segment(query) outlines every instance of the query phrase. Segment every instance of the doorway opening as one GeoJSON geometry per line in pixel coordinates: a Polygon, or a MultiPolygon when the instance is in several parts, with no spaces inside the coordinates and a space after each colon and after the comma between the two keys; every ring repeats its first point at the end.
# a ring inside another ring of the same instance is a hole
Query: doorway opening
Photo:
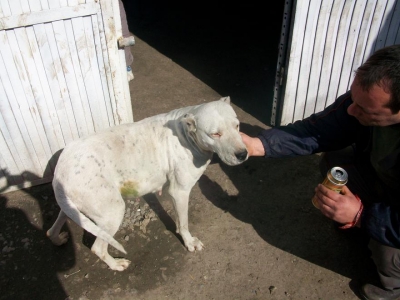
{"type": "Polygon", "coordinates": [[[202,2],[196,5],[191,2],[178,2],[170,3],[158,0],[150,1],[139,0],[129,1],[125,0],[124,3],[130,31],[161,53],[170,58],[212,88],[222,96],[230,96],[233,103],[265,124],[270,126],[278,54],[284,6],[285,2],[281,1],[279,9],[267,9],[259,3],[242,3],[228,6],[226,2],[210,1],[202,2]]]}

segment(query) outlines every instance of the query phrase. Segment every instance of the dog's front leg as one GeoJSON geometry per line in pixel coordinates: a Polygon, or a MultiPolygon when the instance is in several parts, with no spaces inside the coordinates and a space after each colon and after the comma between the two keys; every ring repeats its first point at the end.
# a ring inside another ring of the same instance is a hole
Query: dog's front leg
{"type": "Polygon", "coordinates": [[[188,218],[188,209],[189,195],[190,191],[184,190],[179,189],[173,186],[170,186],[169,193],[172,198],[175,209],[176,215],[177,215],[176,220],[176,225],[177,229],[176,230],[181,236],[187,249],[191,252],[198,250],[203,250],[203,244],[197,237],[193,237],[189,231],[188,218]]]}

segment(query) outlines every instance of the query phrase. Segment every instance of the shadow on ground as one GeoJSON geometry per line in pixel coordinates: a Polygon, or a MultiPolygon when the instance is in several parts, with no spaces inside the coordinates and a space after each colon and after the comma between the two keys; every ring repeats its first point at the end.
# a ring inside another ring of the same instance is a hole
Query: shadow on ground
{"type": "Polygon", "coordinates": [[[0,239],[3,245],[0,263],[0,274],[1,292],[0,299],[49,299],[49,294],[54,299],[66,299],[67,295],[58,277],[58,272],[68,271],[75,263],[75,253],[72,242],[56,249],[46,236],[46,230],[50,227],[58,209],[53,192],[50,185],[42,185],[37,187],[27,189],[0,196],[0,239]],[[12,194],[17,201],[8,201],[12,194]]]}
{"type": "MultiPolygon", "coordinates": [[[[238,191],[237,195],[231,196],[218,185],[205,175],[199,180],[199,185],[206,198],[214,204],[241,221],[251,224],[256,231],[267,243],[312,263],[352,279],[349,285],[365,282],[377,282],[378,278],[367,246],[369,238],[358,228],[343,230],[336,228],[331,220],[326,218],[312,205],[311,200],[315,186],[324,179],[319,173],[319,155],[312,156],[274,159],[251,158],[243,164],[232,168],[224,164],[218,157],[214,157],[213,163],[217,163],[229,178],[238,191]]],[[[242,131],[253,136],[262,128],[248,124],[241,124],[242,131]]]]}

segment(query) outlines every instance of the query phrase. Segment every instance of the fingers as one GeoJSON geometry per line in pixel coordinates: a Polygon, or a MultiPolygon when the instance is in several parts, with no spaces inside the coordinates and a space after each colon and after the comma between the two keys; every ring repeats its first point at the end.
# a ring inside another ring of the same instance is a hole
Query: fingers
{"type": "Polygon", "coordinates": [[[325,196],[330,199],[338,201],[341,197],[340,198],[340,194],[345,195],[343,194],[348,194],[352,195],[351,191],[345,186],[343,186],[341,191],[340,193],[336,191],[332,190],[328,188],[322,184],[317,184],[319,185],[315,188],[315,192],[325,196]]]}
{"type": "Polygon", "coordinates": [[[345,224],[353,221],[354,217],[359,209],[360,205],[359,201],[356,197],[347,187],[348,186],[343,186],[341,193],[338,193],[329,189],[321,184],[319,184],[315,189],[318,200],[319,207],[322,214],[331,219],[340,223],[345,224]]]}
{"type": "Polygon", "coordinates": [[[319,183],[315,189],[315,194],[318,200],[319,205],[320,207],[324,206],[326,208],[324,209],[329,208],[334,206],[333,199],[330,197],[333,196],[329,193],[332,192],[336,194],[336,193],[330,190],[323,185],[319,183]]]}
{"type": "Polygon", "coordinates": [[[240,134],[243,141],[245,142],[250,140],[252,138],[246,134],[242,132],[239,132],[239,134],[240,134]]]}
{"type": "Polygon", "coordinates": [[[338,193],[328,188],[321,184],[317,184],[319,185],[315,188],[315,192],[317,199],[318,197],[318,203],[322,214],[331,219],[333,219],[343,199],[341,199],[341,195],[338,193]]]}
{"type": "Polygon", "coordinates": [[[322,184],[318,184],[316,188],[315,187],[315,192],[317,196],[321,201],[322,199],[323,204],[328,205],[330,204],[328,203],[333,201],[331,200],[335,200],[338,193],[329,189],[322,184]]]}
{"type": "Polygon", "coordinates": [[[241,132],[240,132],[243,142],[245,145],[247,149],[249,156],[264,156],[265,154],[264,146],[263,145],[261,141],[258,137],[251,137],[241,132]]]}

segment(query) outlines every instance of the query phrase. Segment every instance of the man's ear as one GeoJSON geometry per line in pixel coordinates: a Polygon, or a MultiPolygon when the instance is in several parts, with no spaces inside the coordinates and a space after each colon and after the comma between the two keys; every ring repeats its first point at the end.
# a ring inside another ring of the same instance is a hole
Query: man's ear
{"type": "Polygon", "coordinates": [[[188,132],[196,132],[197,125],[196,122],[194,115],[190,113],[188,113],[184,115],[181,122],[187,128],[188,132]]]}
{"type": "Polygon", "coordinates": [[[230,104],[231,100],[230,101],[230,96],[225,96],[227,97],[223,97],[219,100],[225,102],[229,104],[230,104]]]}

